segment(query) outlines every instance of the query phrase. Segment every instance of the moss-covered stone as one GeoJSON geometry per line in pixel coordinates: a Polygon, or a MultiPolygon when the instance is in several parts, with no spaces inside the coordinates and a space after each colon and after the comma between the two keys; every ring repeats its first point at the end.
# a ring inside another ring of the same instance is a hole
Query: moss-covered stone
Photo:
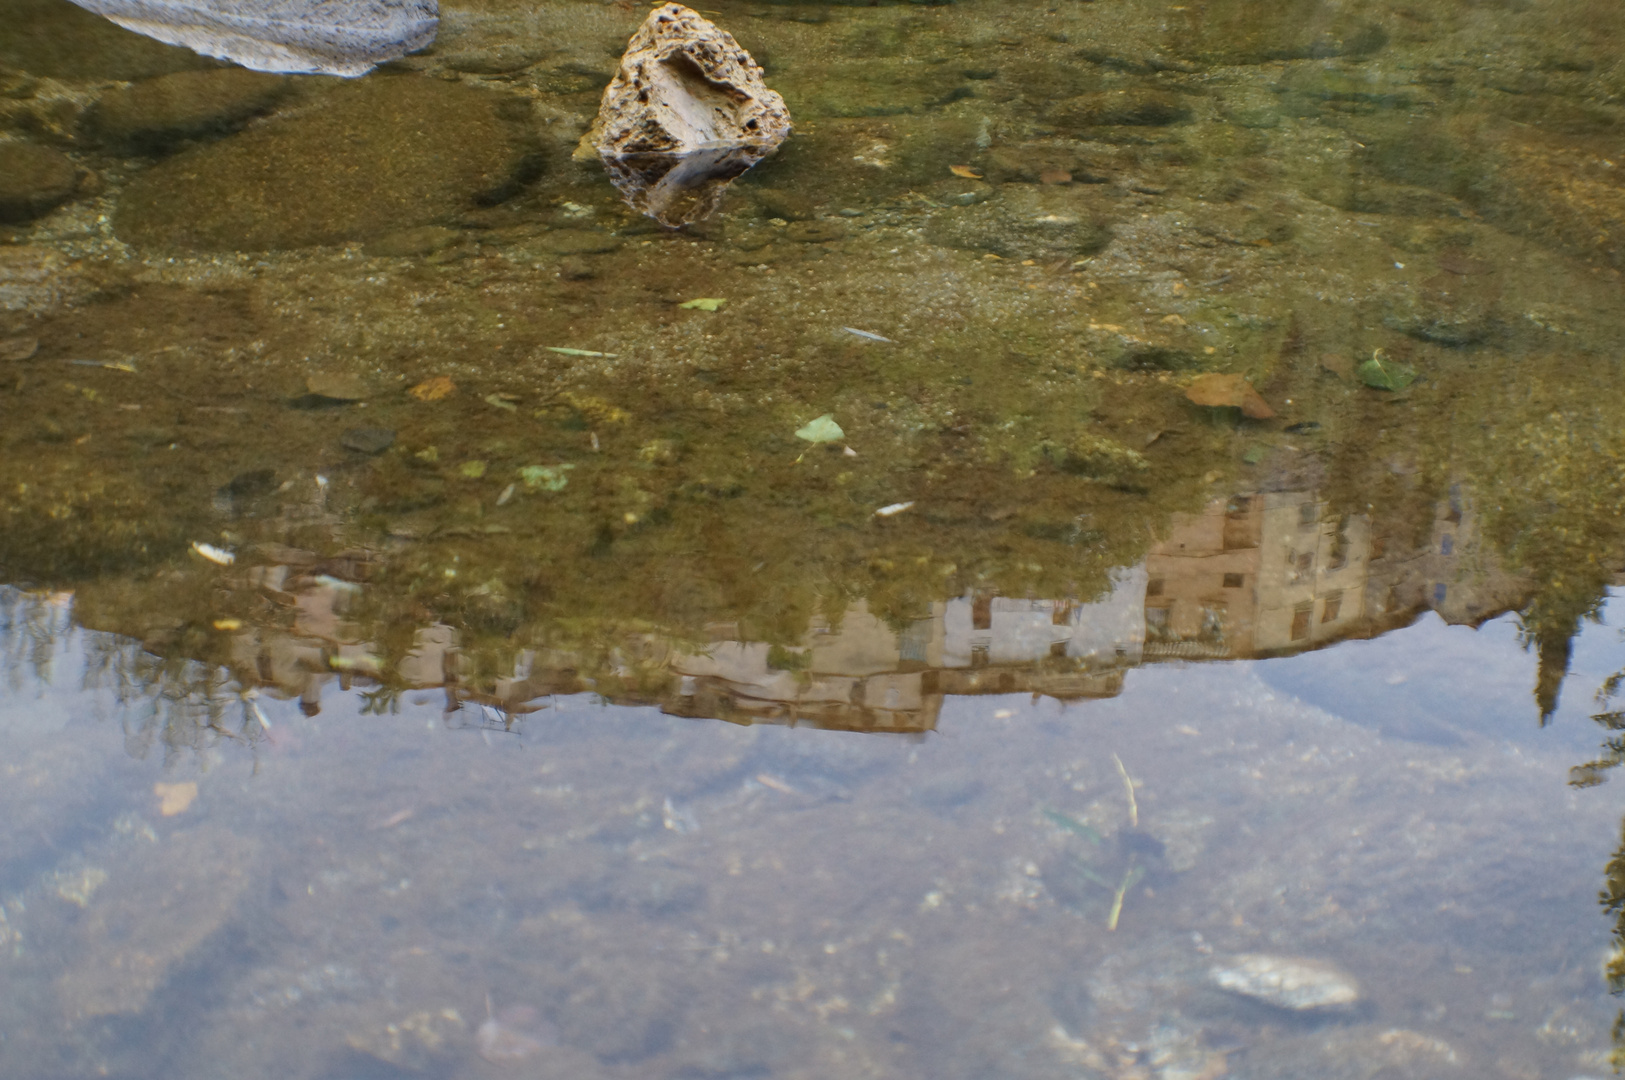
{"type": "Polygon", "coordinates": [[[1252,0],[1212,0],[1208,3],[1191,5],[1183,9],[1184,32],[1175,35],[1172,43],[1182,56],[1211,64],[1254,64],[1272,61],[1343,56],[1363,56],[1376,52],[1388,42],[1388,34],[1374,18],[1361,12],[1358,5],[1341,5],[1329,0],[1277,0],[1263,5],[1252,0]]]}
{"type": "Polygon", "coordinates": [[[78,185],[78,171],[69,159],[51,148],[22,142],[0,143],[0,222],[21,222],[42,215],[68,199],[78,185]]]}
{"type": "Polygon", "coordinates": [[[39,75],[72,80],[134,80],[182,70],[219,66],[215,62],[183,48],[166,45],[130,31],[65,0],[0,0],[0,65],[39,75]]]}
{"type": "Polygon", "coordinates": [[[1144,126],[1163,126],[1188,120],[1193,113],[1189,102],[1179,95],[1155,90],[1130,90],[1124,89],[1083,94],[1058,103],[1049,110],[1046,117],[1060,129],[1069,130],[1111,125],[1144,126]]]}
{"type": "Polygon", "coordinates": [[[184,140],[229,132],[254,116],[268,111],[293,87],[288,78],[237,68],[178,72],[107,91],[86,114],[82,127],[86,134],[112,149],[123,152],[159,152],[184,140]]]}
{"type": "Polygon", "coordinates": [[[1111,230],[1094,208],[1092,199],[1076,190],[1009,185],[998,199],[976,205],[955,208],[933,217],[925,234],[932,244],[985,252],[1007,258],[1049,259],[1090,255],[1103,250],[1111,240],[1111,230]]]}
{"type": "Polygon", "coordinates": [[[188,151],[157,165],[132,183],[118,206],[114,224],[120,236],[133,244],[208,250],[272,250],[364,240],[449,218],[478,203],[497,201],[514,193],[536,167],[531,145],[500,95],[438,80],[400,75],[333,86],[307,110],[276,118],[237,137],[188,151]]]}

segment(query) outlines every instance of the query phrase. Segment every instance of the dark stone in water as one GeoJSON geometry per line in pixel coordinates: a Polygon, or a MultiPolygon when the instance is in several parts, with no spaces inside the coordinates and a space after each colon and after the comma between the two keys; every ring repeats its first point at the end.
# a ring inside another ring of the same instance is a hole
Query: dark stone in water
{"type": "Polygon", "coordinates": [[[72,80],[136,80],[176,71],[212,67],[214,63],[188,50],[167,45],[121,28],[106,19],[61,0],[0,0],[0,66],[48,77],[72,80]]]}
{"type": "Polygon", "coordinates": [[[536,170],[530,137],[506,115],[505,95],[420,76],[389,76],[333,85],[314,109],[276,117],[237,136],[190,150],[158,163],[131,183],[115,211],[115,228],[122,239],[135,244],[203,250],[274,250],[368,240],[448,219],[480,203],[492,204],[514,193],[536,170]]]}
{"type": "Polygon", "coordinates": [[[235,68],[180,72],[107,91],[86,114],[82,130],[108,147],[121,152],[161,152],[184,140],[228,133],[253,117],[271,109],[293,86],[288,78],[235,68]]]}
{"type": "Polygon", "coordinates": [[[396,433],[391,429],[372,427],[346,429],[341,435],[340,443],[345,448],[358,453],[372,455],[381,453],[395,443],[396,433]]]}
{"type": "Polygon", "coordinates": [[[68,199],[77,187],[79,174],[72,162],[63,155],[49,148],[22,142],[0,143],[0,222],[23,222],[42,215],[68,199]]]}

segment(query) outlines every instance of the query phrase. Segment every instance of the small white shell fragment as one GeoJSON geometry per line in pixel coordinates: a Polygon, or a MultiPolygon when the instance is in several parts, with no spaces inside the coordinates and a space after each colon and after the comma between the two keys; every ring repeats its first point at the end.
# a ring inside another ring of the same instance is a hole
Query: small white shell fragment
{"type": "Polygon", "coordinates": [[[224,549],[205,543],[194,541],[191,545],[192,550],[209,561],[218,565],[227,566],[232,565],[235,561],[235,555],[232,551],[224,549]]]}
{"type": "Polygon", "coordinates": [[[1328,1009],[1350,1006],[1360,998],[1360,987],[1353,977],[1327,961],[1262,954],[1242,954],[1226,964],[1216,965],[1210,969],[1210,976],[1220,988],[1281,1008],[1296,1011],[1328,1009]]]}
{"type": "Polygon", "coordinates": [[[905,511],[916,505],[914,501],[908,501],[906,502],[894,503],[881,507],[874,512],[875,516],[884,517],[890,517],[905,511]]]}

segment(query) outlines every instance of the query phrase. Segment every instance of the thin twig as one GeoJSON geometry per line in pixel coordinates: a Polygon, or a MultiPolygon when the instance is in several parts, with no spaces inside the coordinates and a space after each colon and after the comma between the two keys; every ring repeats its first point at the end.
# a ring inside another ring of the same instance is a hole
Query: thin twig
{"type": "Polygon", "coordinates": [[[1138,828],[1138,812],[1133,782],[1118,755],[1114,753],[1113,758],[1124,784],[1129,806],[1130,823],[1132,828],[1138,828]]]}

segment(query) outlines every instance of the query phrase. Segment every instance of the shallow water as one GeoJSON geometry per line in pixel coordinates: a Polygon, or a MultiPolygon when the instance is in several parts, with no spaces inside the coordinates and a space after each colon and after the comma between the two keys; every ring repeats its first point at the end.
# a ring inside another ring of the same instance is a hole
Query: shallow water
{"type": "Polygon", "coordinates": [[[0,517],[0,1073],[8,1077],[1158,1077],[1589,1077],[1613,1069],[1625,933],[1616,711],[1625,597],[1621,126],[1623,15],[1613,3],[1538,2],[906,4],[721,3],[706,11],[757,57],[797,122],[781,152],[737,181],[716,218],[674,232],[635,217],[597,164],[570,157],[641,11],[597,2],[449,6],[435,47],[356,81],[253,78],[128,34],[62,2],[0,4],[0,517]],[[1299,1010],[1233,988],[1255,967],[1319,972],[1329,1007],[1299,1010]],[[1273,416],[1196,404],[1208,375],[1244,376],[1273,416]]]}

